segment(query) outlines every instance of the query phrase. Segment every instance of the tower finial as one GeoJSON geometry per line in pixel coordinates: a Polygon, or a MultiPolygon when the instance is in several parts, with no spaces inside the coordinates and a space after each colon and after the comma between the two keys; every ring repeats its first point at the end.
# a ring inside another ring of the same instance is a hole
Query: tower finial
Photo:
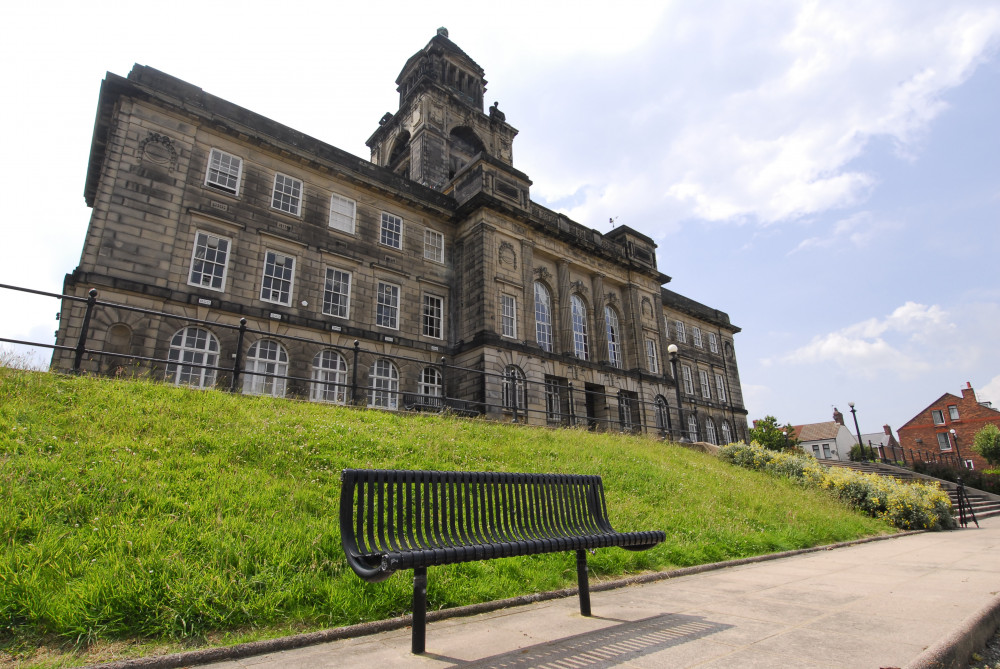
{"type": "Polygon", "coordinates": [[[437,29],[437,35],[443,36],[443,37],[447,38],[449,37],[449,33],[447,28],[442,26],[437,29]]]}

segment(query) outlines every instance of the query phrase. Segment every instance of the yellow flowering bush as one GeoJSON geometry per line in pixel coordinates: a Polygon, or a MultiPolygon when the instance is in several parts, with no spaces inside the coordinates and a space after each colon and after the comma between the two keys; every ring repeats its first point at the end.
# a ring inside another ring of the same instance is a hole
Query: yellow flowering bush
{"type": "Polygon", "coordinates": [[[907,530],[925,529],[929,530],[952,529],[955,525],[950,499],[938,484],[902,482],[892,478],[858,472],[848,469],[821,465],[816,459],[808,455],[770,451],[753,442],[749,445],[739,443],[727,445],[720,450],[719,457],[738,466],[792,479],[807,487],[827,490],[849,505],[873,517],[884,519],[895,527],[907,530]]]}

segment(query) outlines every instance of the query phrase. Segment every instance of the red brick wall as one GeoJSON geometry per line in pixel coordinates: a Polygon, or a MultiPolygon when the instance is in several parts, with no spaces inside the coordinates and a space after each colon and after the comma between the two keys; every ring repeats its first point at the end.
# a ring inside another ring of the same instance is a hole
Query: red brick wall
{"type": "Polygon", "coordinates": [[[948,393],[897,430],[901,447],[906,450],[908,459],[911,450],[934,454],[957,454],[952,440],[952,451],[943,451],[939,448],[937,434],[954,429],[958,440],[958,453],[963,460],[972,459],[976,470],[985,469],[991,467],[986,461],[972,450],[974,435],[988,423],[993,423],[1000,427],[1000,412],[978,404],[973,388],[967,387],[962,389],[962,398],[948,393]],[[944,424],[934,425],[932,410],[940,410],[944,417],[944,424]],[[948,406],[956,406],[958,410],[959,420],[952,420],[948,406]]]}

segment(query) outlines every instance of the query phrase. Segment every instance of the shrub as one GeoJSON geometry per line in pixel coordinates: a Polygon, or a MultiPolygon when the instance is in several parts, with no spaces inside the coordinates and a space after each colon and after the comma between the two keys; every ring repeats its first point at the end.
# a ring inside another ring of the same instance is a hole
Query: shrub
{"type": "Polygon", "coordinates": [[[720,449],[719,457],[738,466],[792,479],[806,486],[827,490],[846,504],[873,517],[883,519],[895,527],[906,530],[920,529],[935,530],[955,528],[950,499],[937,484],[903,483],[891,478],[857,472],[843,468],[822,466],[811,456],[769,451],[755,443],[749,444],[731,444],[720,449]]]}

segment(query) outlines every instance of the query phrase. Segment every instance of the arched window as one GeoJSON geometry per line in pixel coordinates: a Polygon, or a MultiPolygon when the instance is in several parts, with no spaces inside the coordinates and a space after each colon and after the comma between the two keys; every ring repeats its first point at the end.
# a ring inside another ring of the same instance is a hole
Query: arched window
{"type": "Polygon", "coordinates": [[[334,350],[326,349],[317,353],[312,362],[312,382],[310,386],[310,401],[330,402],[340,404],[345,404],[347,400],[347,365],[344,357],[334,350]]]}
{"type": "Polygon", "coordinates": [[[510,365],[505,368],[502,389],[502,403],[504,408],[510,410],[516,409],[522,412],[525,408],[525,376],[522,370],[515,365],[510,365]]]}
{"type": "Polygon", "coordinates": [[[698,424],[696,416],[692,413],[687,416],[688,417],[687,421],[688,425],[689,439],[693,442],[698,441],[698,424]]]}
{"type": "Polygon", "coordinates": [[[372,392],[369,406],[378,408],[397,409],[398,405],[399,375],[395,365],[387,359],[378,359],[372,367],[370,375],[372,392]]]}
{"type": "Polygon", "coordinates": [[[551,303],[551,297],[549,292],[545,285],[538,281],[534,282],[535,304],[536,330],[536,340],[538,344],[544,351],[551,352],[553,349],[552,332],[551,303]]]}
{"type": "Polygon", "coordinates": [[[670,422],[668,406],[666,401],[663,396],[657,395],[654,401],[654,415],[655,425],[657,429],[661,434],[670,429],[670,422]]]}
{"type": "Polygon", "coordinates": [[[283,347],[277,342],[270,340],[261,340],[253,344],[247,354],[243,390],[244,394],[265,395],[276,397],[284,397],[286,388],[286,378],[288,371],[288,356],[283,347]]]}
{"type": "Polygon", "coordinates": [[[586,306],[581,298],[577,295],[571,296],[571,311],[574,342],[574,352],[576,357],[585,360],[589,360],[589,344],[587,326],[587,311],[586,306]]]}
{"type": "Polygon", "coordinates": [[[729,424],[726,420],[723,420],[721,424],[722,442],[724,446],[733,442],[729,424]]]}
{"type": "Polygon", "coordinates": [[[609,358],[609,362],[615,367],[622,368],[622,358],[619,320],[615,310],[609,306],[605,308],[605,316],[607,335],[609,358]]]}
{"type": "Polygon", "coordinates": [[[705,423],[707,441],[712,444],[718,444],[715,425],[713,420],[711,417],[707,417],[705,423]]]}
{"type": "Polygon", "coordinates": [[[179,331],[172,337],[168,357],[169,363],[166,368],[165,379],[176,385],[185,385],[197,388],[204,388],[214,386],[216,379],[216,370],[193,365],[218,366],[219,342],[208,330],[191,326],[179,331]]]}
{"type": "Polygon", "coordinates": [[[418,391],[420,395],[420,403],[429,406],[442,407],[442,385],[441,374],[439,370],[433,367],[425,367],[420,374],[418,385],[418,391]]]}

